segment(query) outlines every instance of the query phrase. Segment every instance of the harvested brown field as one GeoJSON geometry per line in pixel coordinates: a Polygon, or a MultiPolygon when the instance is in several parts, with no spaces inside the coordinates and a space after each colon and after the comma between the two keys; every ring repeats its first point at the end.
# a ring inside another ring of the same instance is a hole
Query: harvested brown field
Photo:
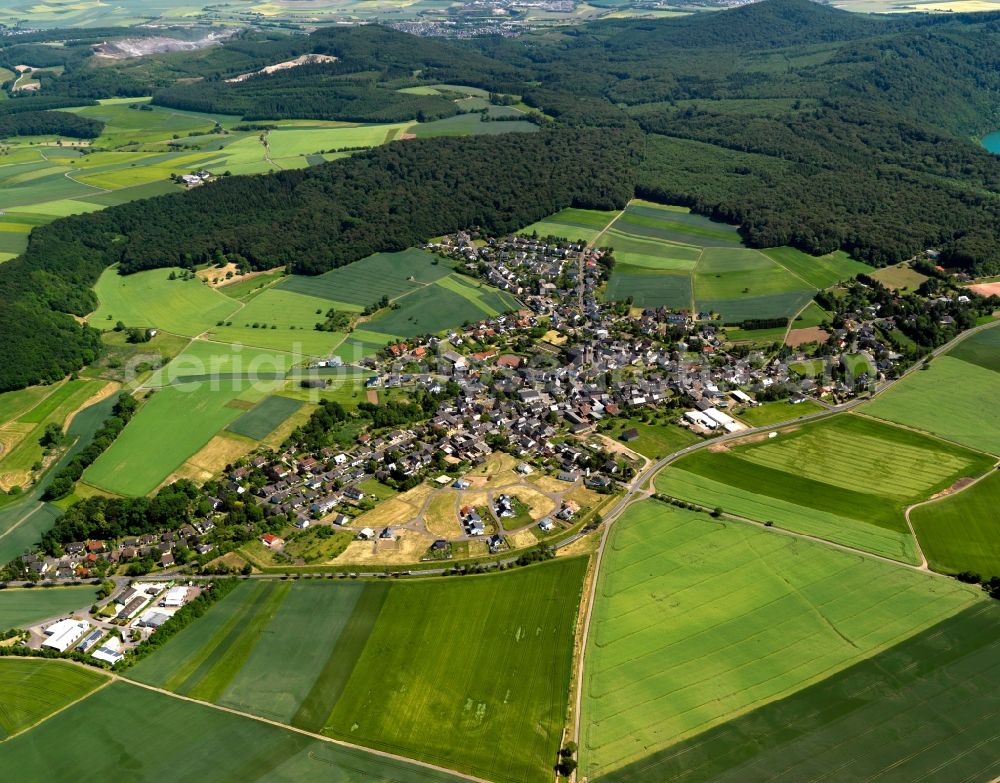
{"type": "Polygon", "coordinates": [[[995,295],[1000,297],[1000,281],[995,282],[974,284],[967,286],[968,289],[982,296],[987,297],[995,295]]]}
{"type": "Polygon", "coordinates": [[[785,340],[785,344],[791,347],[797,347],[804,344],[811,343],[826,343],[831,335],[820,327],[808,327],[810,328],[790,329],[785,340]]]}

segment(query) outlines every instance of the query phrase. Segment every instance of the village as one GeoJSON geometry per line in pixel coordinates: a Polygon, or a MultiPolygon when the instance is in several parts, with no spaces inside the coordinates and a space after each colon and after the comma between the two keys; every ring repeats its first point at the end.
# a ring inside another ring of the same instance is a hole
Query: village
{"type": "MultiPolygon", "coordinates": [[[[368,426],[349,443],[316,447],[291,440],[281,449],[250,454],[203,488],[209,513],[184,519],[172,530],[113,541],[67,541],[59,555],[27,553],[8,576],[31,580],[68,580],[153,571],[169,574],[204,566],[235,548],[248,555],[244,569],[334,563],[344,549],[365,563],[402,565],[500,555],[559,541],[597,515],[606,498],[627,489],[634,476],[666,453],[643,454],[632,449],[643,421],[703,438],[742,432],[754,425],[744,414],[764,403],[790,406],[782,418],[796,419],[795,405],[829,406],[848,401],[901,374],[907,360],[885,337],[896,325],[871,303],[839,315],[825,345],[798,349],[735,345],[711,314],[630,308],[626,303],[600,302],[596,294],[613,266],[611,255],[583,243],[519,236],[485,239],[463,232],[429,244],[426,249],[462,263],[465,271],[516,296],[525,307],[454,331],[389,344],[380,354],[353,366],[318,361],[299,383],[320,393],[336,384],[363,372],[367,389],[434,396],[436,407],[426,418],[380,429],[368,426]],[[337,540],[337,547],[317,548],[327,559],[308,559],[285,543],[311,528],[337,540]],[[233,537],[227,529],[227,513],[238,504],[255,506],[258,520],[233,537]]],[[[967,302],[942,297],[947,306],[964,306],[967,302]]]]}

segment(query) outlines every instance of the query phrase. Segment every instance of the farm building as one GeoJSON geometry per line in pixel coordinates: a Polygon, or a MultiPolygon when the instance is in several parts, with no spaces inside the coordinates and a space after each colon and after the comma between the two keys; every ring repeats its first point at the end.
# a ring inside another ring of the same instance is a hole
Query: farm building
{"type": "Polygon", "coordinates": [[[738,401],[744,404],[755,406],[759,404],[754,399],[742,391],[737,389],[729,393],[738,401]]]}
{"type": "Polygon", "coordinates": [[[620,439],[624,442],[630,442],[638,439],[641,436],[636,428],[631,428],[622,432],[620,439]]]}
{"type": "Polygon", "coordinates": [[[538,527],[544,532],[548,532],[554,529],[555,525],[550,517],[545,517],[538,521],[538,527]]]}
{"type": "Polygon", "coordinates": [[[45,634],[49,637],[42,643],[42,647],[64,652],[82,637],[89,630],[90,625],[82,620],[64,619],[52,624],[45,629],[45,634]]]}
{"type": "Polygon", "coordinates": [[[96,628],[74,647],[77,651],[84,652],[98,642],[106,632],[101,628],[96,628]]]}
{"type": "Polygon", "coordinates": [[[358,531],[357,538],[361,540],[371,540],[375,537],[375,533],[373,529],[368,527],[365,527],[358,531]]]}
{"type": "Polygon", "coordinates": [[[261,542],[269,548],[274,548],[283,546],[284,542],[281,538],[273,534],[268,533],[261,536],[261,542]]]}

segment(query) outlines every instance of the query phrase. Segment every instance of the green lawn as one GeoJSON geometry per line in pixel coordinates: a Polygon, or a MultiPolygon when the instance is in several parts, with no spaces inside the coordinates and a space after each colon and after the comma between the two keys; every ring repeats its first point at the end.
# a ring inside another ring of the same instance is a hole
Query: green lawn
{"type": "Polygon", "coordinates": [[[211,781],[215,783],[261,783],[273,781],[330,780],[340,783],[366,783],[391,780],[400,783],[459,783],[459,778],[396,760],[381,758],[361,750],[335,745],[271,725],[157,693],[123,682],[115,682],[22,735],[3,744],[1,754],[8,769],[17,769],[19,778],[26,781],[75,781],[93,783],[116,779],[127,769],[131,779],[149,781],[211,781]]]}
{"type": "Polygon", "coordinates": [[[67,614],[79,609],[88,609],[96,597],[95,588],[88,586],[75,587],[47,588],[11,588],[0,590],[0,629],[5,629],[24,627],[51,618],[67,614]]]}
{"type": "Polygon", "coordinates": [[[104,271],[94,288],[100,303],[98,309],[87,318],[91,325],[101,329],[111,329],[118,320],[135,327],[153,327],[184,336],[192,337],[202,333],[218,321],[232,316],[241,305],[197,279],[190,280],[168,279],[171,272],[180,275],[180,269],[159,269],[121,276],[113,266],[104,271]]]}
{"type": "Polygon", "coordinates": [[[1000,373],[973,363],[947,355],[935,358],[928,369],[915,371],[907,378],[862,408],[866,414],[923,430],[964,445],[1000,455],[1000,431],[996,417],[989,414],[1000,397],[1000,373]]]}
{"type": "Polygon", "coordinates": [[[984,578],[1000,575],[1000,520],[997,516],[997,510],[1000,506],[1000,473],[994,471],[973,486],[935,502],[913,509],[910,514],[910,519],[922,548],[932,568],[947,573],[969,571],[980,574],[984,578]]]}
{"type": "Polygon", "coordinates": [[[617,780],[622,768],[636,763],[635,779],[659,781],[654,754],[764,705],[789,696],[898,643],[982,600],[975,589],[742,524],[721,522],[650,500],[631,507],[613,529],[599,583],[586,659],[581,769],[591,779],[617,780]]]}
{"type": "Polygon", "coordinates": [[[47,716],[89,693],[106,681],[108,677],[98,671],[60,662],[11,657],[0,658],[0,741],[39,722],[47,716]]]}
{"type": "Polygon", "coordinates": [[[636,419],[615,419],[613,428],[607,434],[627,447],[651,459],[657,460],[696,442],[700,439],[688,429],[672,424],[648,424],[636,419]],[[621,432],[635,428],[640,435],[637,439],[626,442],[621,440],[621,432]]]}
{"type": "Polygon", "coordinates": [[[811,301],[793,321],[790,328],[799,329],[817,327],[826,322],[830,322],[832,319],[831,315],[822,309],[815,301],[811,301]]]}
{"type": "Polygon", "coordinates": [[[1000,638],[1000,608],[995,603],[978,603],[890,648],[783,699],[765,705],[605,776],[591,779],[601,783],[799,783],[833,775],[833,779],[896,781],[990,781],[998,770],[995,725],[981,716],[996,714],[1000,689],[1000,668],[996,663],[996,648],[1000,638]]]}

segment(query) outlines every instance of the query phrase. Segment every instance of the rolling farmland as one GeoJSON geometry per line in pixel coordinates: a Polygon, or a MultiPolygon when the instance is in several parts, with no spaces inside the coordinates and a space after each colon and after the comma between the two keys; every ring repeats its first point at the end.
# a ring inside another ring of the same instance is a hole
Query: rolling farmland
{"type": "Polygon", "coordinates": [[[502,575],[400,583],[244,582],[199,620],[131,670],[130,677],[196,698],[212,701],[339,738],[504,781],[545,781],[557,748],[567,699],[572,635],[585,559],[567,559],[502,575]]]}
{"type": "Polygon", "coordinates": [[[593,242],[605,227],[613,221],[618,213],[613,211],[602,211],[567,208],[543,220],[526,227],[519,232],[527,235],[536,234],[540,237],[552,236],[572,240],[581,240],[587,242],[593,242]]]}
{"type": "Polygon", "coordinates": [[[460,778],[395,759],[382,758],[358,749],[335,745],[265,723],[174,698],[122,682],[115,682],[25,733],[0,745],[0,757],[25,780],[72,780],[97,783],[114,778],[125,768],[138,780],[210,780],[214,783],[246,783],[316,779],[327,779],[355,783],[389,779],[400,783],[458,783],[460,778]]]}
{"type": "Polygon", "coordinates": [[[947,573],[969,571],[980,575],[985,579],[1000,575],[1000,521],[997,516],[997,510],[1000,506],[1000,473],[994,471],[976,484],[953,495],[911,510],[910,519],[922,548],[932,568],[947,573]]]}
{"type": "Polygon", "coordinates": [[[230,424],[227,428],[231,432],[258,440],[264,439],[284,422],[302,406],[301,401],[282,396],[274,395],[263,400],[230,424]]]}
{"type": "Polygon", "coordinates": [[[869,415],[926,431],[963,445],[1000,455],[1000,429],[995,424],[995,418],[984,414],[993,408],[1000,392],[1000,369],[997,358],[997,347],[1000,343],[1000,330],[991,327],[967,338],[945,355],[934,358],[926,368],[914,373],[885,393],[863,407],[863,411],[869,415]]]}
{"type": "Polygon", "coordinates": [[[1000,612],[995,604],[978,603],[904,641],[796,693],[766,705],[595,780],[604,783],[665,783],[682,780],[688,783],[798,783],[833,774],[855,780],[913,781],[922,780],[988,781],[1000,771],[994,725],[980,716],[997,714],[1000,677],[996,651],[1000,638],[1000,612]]]}
{"type": "MultiPolygon", "coordinates": [[[[629,780],[667,780],[662,771],[677,744],[800,692],[972,606],[982,606],[976,591],[952,581],[936,579],[888,564],[739,524],[646,501],[629,509],[612,530],[605,565],[601,572],[586,663],[581,768],[590,779],[618,780],[631,768],[629,780]]],[[[826,703],[810,700],[813,709],[826,703]]]]}
{"type": "Polygon", "coordinates": [[[791,248],[772,248],[762,252],[745,248],[736,229],[681,209],[634,200],[601,238],[600,244],[614,247],[616,263],[605,293],[606,299],[620,301],[630,298],[637,307],[664,307],[719,313],[724,322],[737,323],[751,319],[790,318],[806,305],[818,289],[828,287],[870,268],[839,252],[816,259],[791,248]]]}
{"type": "Polygon", "coordinates": [[[725,511],[907,562],[920,562],[903,515],[904,506],[924,500],[964,477],[974,477],[988,470],[992,460],[973,452],[865,418],[843,415],[782,432],[775,438],[713,452],[705,450],[681,459],[658,476],[655,483],[660,492],[709,507],[721,506],[725,511]],[[886,478],[873,488],[870,476],[878,474],[886,478]]]}
{"type": "Polygon", "coordinates": [[[44,719],[48,715],[82,697],[108,680],[105,675],[97,671],[61,662],[9,657],[0,658],[0,742],[44,719]]]}

